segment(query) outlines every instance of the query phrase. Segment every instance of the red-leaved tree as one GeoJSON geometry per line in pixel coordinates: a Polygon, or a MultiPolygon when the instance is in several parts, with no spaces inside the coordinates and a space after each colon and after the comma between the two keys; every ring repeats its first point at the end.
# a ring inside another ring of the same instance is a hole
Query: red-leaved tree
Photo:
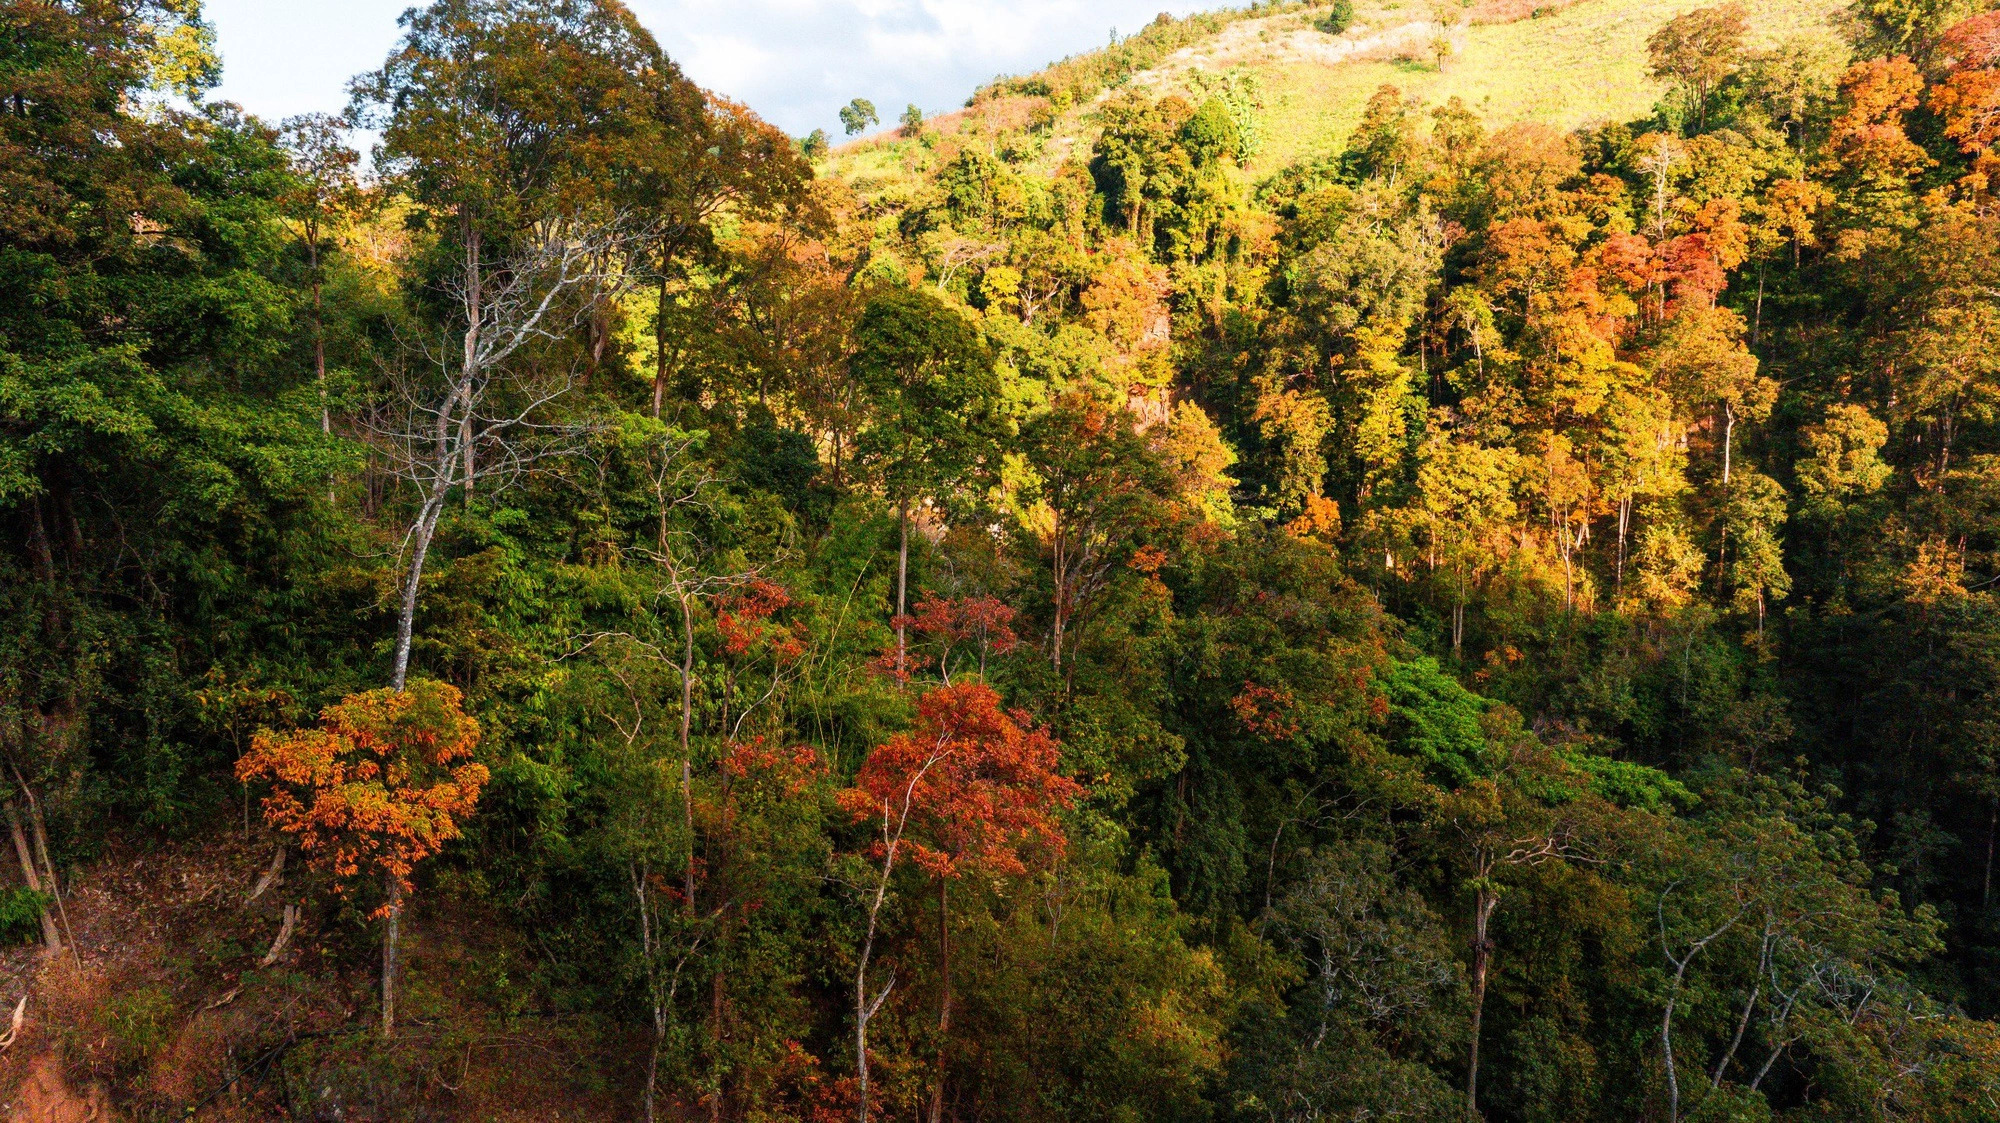
{"type": "Polygon", "coordinates": [[[1019,639],[1012,627],[1016,611],[992,596],[949,598],[927,595],[918,603],[915,615],[897,616],[891,621],[901,635],[913,631],[918,639],[901,651],[893,642],[875,661],[876,669],[906,683],[918,669],[935,664],[940,682],[949,687],[960,661],[976,662],[978,675],[985,677],[989,656],[1009,654],[1019,646],[1019,639]]]}
{"type": "Polygon", "coordinates": [[[471,757],[481,735],[477,722],[462,711],[462,693],[448,684],[416,679],[404,691],[382,689],[351,695],[323,711],[318,728],[259,733],[237,767],[239,781],[269,780],[273,787],[262,803],[264,821],[294,838],[312,866],[334,873],[344,892],[360,878],[381,877],[387,898],[375,915],[384,919],[382,1029],[385,1036],[393,1033],[399,918],[415,865],[461,835],[460,822],[472,813],[490,771],[471,757]]]}
{"type": "Polygon", "coordinates": [[[950,1025],[949,884],[972,872],[996,877],[1025,875],[1032,865],[1058,858],[1067,844],[1057,815],[1075,802],[1081,786],[1058,771],[1059,744],[1044,730],[1034,727],[1025,714],[1005,711],[997,694],[982,683],[965,683],[938,688],[920,699],[916,727],[872,751],[852,788],[840,794],[840,804],[860,822],[878,822],[881,834],[868,852],[877,872],[856,978],[856,1038],[861,1121],[869,1119],[867,1025],[894,985],[893,976],[872,994],[867,976],[879,919],[897,863],[905,857],[932,877],[939,895],[939,1066],[929,1111],[932,1123],[941,1119],[945,1085],[944,1041],[950,1025]]]}

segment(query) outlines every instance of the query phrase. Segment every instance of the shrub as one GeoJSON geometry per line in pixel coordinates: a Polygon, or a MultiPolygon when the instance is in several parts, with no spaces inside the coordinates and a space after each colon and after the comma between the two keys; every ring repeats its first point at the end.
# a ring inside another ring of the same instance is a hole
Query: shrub
{"type": "Polygon", "coordinates": [[[0,890],[0,945],[15,946],[35,942],[41,935],[40,923],[42,915],[50,900],[47,895],[24,887],[0,890]]]}

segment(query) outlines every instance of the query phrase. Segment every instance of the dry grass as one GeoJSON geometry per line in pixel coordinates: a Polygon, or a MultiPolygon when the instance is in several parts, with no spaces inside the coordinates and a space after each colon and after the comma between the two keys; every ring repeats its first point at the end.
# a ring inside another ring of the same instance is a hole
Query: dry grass
{"type": "MultiPolygon", "coordinates": [[[[1496,126],[1529,119],[1564,129],[1643,116],[1662,95],[1662,87],[1646,75],[1645,40],[1671,17],[1702,5],[1703,0],[1582,0],[1561,12],[1509,23],[1477,24],[1459,33],[1456,53],[1440,72],[1432,63],[1379,58],[1357,60],[1331,67],[1291,60],[1257,68],[1266,90],[1266,146],[1250,171],[1259,177],[1301,158],[1339,150],[1369,97],[1383,84],[1392,84],[1429,106],[1457,97],[1496,126]]],[[[1751,8],[1752,43],[1767,47],[1795,35],[1830,35],[1830,16],[1842,6],[1838,0],[1764,0],[1751,8]]]]}

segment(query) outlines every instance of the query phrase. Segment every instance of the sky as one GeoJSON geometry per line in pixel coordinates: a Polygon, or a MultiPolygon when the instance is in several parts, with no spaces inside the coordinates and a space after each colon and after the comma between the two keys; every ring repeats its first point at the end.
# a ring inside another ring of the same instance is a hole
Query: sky
{"type": "MultiPolygon", "coordinates": [[[[871,99],[888,125],[911,103],[932,114],[957,108],[976,87],[997,75],[1031,72],[1058,58],[1104,44],[1113,30],[1129,35],[1163,10],[1178,14],[1220,6],[1220,0],[764,0],[626,0],[629,6],[695,82],[749,106],[794,136],[822,128],[839,137],[838,108],[856,96],[871,99]]],[[[206,14],[217,30],[225,77],[216,95],[267,119],[343,108],[348,78],[380,64],[397,38],[396,20],[411,0],[206,0],[206,14]]]]}

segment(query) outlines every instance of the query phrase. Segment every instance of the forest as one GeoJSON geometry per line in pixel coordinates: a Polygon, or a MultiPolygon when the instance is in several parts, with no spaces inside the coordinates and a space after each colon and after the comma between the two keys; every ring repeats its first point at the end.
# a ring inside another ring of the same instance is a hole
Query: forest
{"type": "MultiPolygon", "coordinates": [[[[1162,18],[1111,48],[973,93],[1005,125],[946,133],[914,109],[895,127],[906,176],[858,184],[824,134],[798,139],[687,77],[620,0],[433,0],[404,14],[395,49],[328,112],[269,122],[213,97],[221,64],[199,0],[0,0],[0,942],[0,1081],[8,1119],[1158,1122],[2000,1121],[2000,12],[1983,0],[1853,0],[1835,37],[1752,45],[1740,3],[1689,9],[1647,31],[1652,115],[1567,132],[1381,88],[1341,144],[1258,179],[1244,171],[1269,122],[1255,83],[1222,73],[1177,90],[1130,80],[1222,17],[1162,18]],[[1079,106],[1090,135],[1056,145],[1050,122],[1079,106]]],[[[1333,34],[1346,2],[1309,9],[1333,34]]]]}

